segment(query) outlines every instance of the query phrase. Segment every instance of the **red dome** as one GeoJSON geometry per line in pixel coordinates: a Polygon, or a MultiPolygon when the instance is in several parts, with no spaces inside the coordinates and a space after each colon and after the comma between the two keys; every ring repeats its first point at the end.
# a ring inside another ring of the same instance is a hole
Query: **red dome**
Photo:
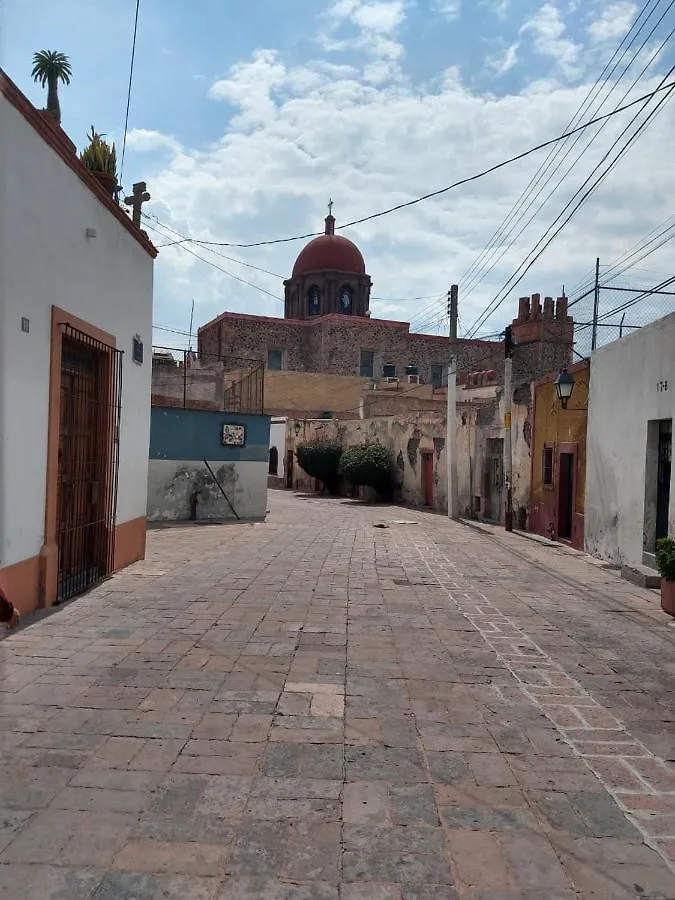
{"type": "Polygon", "coordinates": [[[343,236],[331,234],[324,234],[312,240],[300,253],[294,265],[292,275],[294,277],[314,271],[329,270],[352,274],[366,274],[364,259],[357,246],[351,241],[343,236]]]}

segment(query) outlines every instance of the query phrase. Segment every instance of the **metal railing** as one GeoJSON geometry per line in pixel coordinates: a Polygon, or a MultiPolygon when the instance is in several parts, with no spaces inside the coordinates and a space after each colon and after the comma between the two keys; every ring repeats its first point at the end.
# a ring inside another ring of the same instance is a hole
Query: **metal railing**
{"type": "Polygon", "coordinates": [[[152,404],[262,415],[264,395],[264,365],[262,361],[229,356],[225,357],[201,352],[157,346],[152,347],[152,404]]]}

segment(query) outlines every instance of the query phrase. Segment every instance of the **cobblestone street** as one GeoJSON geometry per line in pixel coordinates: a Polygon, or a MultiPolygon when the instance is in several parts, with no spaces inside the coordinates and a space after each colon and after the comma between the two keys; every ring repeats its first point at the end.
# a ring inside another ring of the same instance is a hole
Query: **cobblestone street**
{"type": "Polygon", "coordinates": [[[270,492],[271,513],[265,524],[167,528],[148,533],[148,557],[76,601],[0,641],[0,898],[10,900],[451,900],[662,900],[675,897],[675,630],[659,609],[658,594],[635,588],[592,560],[494,529],[470,527],[419,511],[270,492]]]}

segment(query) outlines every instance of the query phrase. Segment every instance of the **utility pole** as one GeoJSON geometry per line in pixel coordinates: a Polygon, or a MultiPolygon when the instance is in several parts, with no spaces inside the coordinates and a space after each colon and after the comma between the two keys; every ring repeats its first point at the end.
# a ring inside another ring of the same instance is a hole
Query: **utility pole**
{"type": "Polygon", "coordinates": [[[596,263],[594,293],[593,321],[591,350],[596,351],[597,341],[598,320],[599,312],[600,288],[599,280],[600,274],[600,259],[596,258],[596,263]]]}
{"type": "Polygon", "coordinates": [[[450,340],[456,340],[458,335],[458,285],[452,285],[448,295],[449,336],[450,340]]]}
{"type": "Polygon", "coordinates": [[[457,462],[456,436],[457,432],[456,415],[456,360],[454,356],[449,359],[447,382],[447,415],[446,438],[447,488],[448,515],[449,519],[458,519],[457,462]]]}
{"type": "Polygon", "coordinates": [[[510,533],[513,529],[512,482],[512,437],[511,428],[512,406],[512,352],[513,346],[511,326],[506,326],[504,343],[505,349],[504,411],[504,480],[506,491],[505,520],[505,530],[510,533]]]}

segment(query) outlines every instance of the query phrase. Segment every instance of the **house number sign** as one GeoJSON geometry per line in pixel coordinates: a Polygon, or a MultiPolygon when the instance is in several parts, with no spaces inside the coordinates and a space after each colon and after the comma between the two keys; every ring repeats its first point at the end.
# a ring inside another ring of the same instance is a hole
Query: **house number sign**
{"type": "Polygon", "coordinates": [[[669,384],[667,380],[662,380],[664,381],[659,381],[657,384],[657,392],[667,392],[669,388],[669,384]]]}

